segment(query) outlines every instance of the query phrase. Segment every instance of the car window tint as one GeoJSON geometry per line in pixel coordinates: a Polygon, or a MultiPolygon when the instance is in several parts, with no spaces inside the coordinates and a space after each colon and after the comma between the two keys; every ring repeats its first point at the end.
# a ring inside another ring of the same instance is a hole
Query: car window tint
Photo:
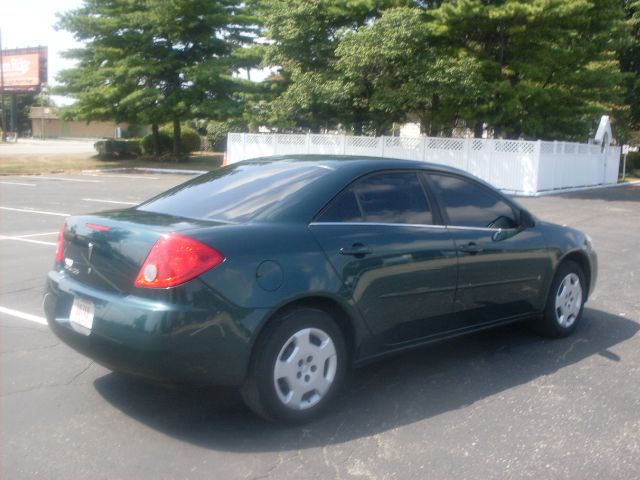
{"type": "Polygon", "coordinates": [[[451,225],[490,228],[514,228],[517,224],[513,210],[509,205],[492,192],[474,182],[458,177],[447,175],[430,174],[435,191],[447,214],[451,225]]]}
{"type": "Polygon", "coordinates": [[[426,196],[416,173],[408,172],[389,173],[379,174],[365,178],[356,183],[353,188],[363,212],[366,222],[420,224],[432,224],[432,216],[426,196]]]}
{"type": "Polygon", "coordinates": [[[268,163],[243,163],[216,170],[178,186],[137,207],[141,210],[192,218],[239,222],[248,221],[291,196],[296,192],[332,170],[313,164],[281,161],[268,163]]]}
{"type": "Polygon", "coordinates": [[[360,210],[354,193],[352,189],[348,189],[337,197],[322,214],[319,218],[319,221],[324,222],[361,222],[362,218],[360,210]]]}

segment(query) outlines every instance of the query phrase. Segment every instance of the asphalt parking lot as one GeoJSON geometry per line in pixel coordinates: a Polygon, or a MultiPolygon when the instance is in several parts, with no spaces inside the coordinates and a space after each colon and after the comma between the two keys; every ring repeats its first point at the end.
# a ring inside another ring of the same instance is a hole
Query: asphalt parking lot
{"type": "Polygon", "coordinates": [[[599,283],[585,310],[583,324],[572,337],[559,340],[542,339],[520,326],[512,326],[442,343],[376,363],[355,372],[332,413],[304,427],[283,427],[263,422],[246,410],[235,391],[217,388],[176,388],[143,383],[109,372],[61,344],[42,322],[41,301],[45,276],[53,261],[57,233],[66,215],[129,206],[187,179],[184,175],[111,173],[90,175],[0,176],[0,331],[1,479],[197,479],[202,478],[433,479],[572,478],[640,479],[640,334],[640,186],[626,186],[520,200],[540,218],[581,228],[592,236],[600,259],[599,283]]]}

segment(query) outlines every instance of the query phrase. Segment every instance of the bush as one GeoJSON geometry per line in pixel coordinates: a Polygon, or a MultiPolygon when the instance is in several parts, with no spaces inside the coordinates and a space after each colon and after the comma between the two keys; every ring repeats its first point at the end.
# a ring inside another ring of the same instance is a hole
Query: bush
{"type": "MultiPolygon", "coordinates": [[[[627,157],[626,168],[627,172],[632,172],[635,170],[640,170],[640,152],[630,152],[627,157]]],[[[622,161],[620,167],[622,170],[622,161]]]]}
{"type": "Polygon", "coordinates": [[[201,138],[197,131],[189,127],[181,127],[181,150],[185,153],[189,153],[201,150],[201,138]]]}
{"type": "MultiPolygon", "coordinates": [[[[159,154],[161,155],[172,150],[172,144],[173,140],[171,135],[170,135],[165,132],[161,131],[159,132],[160,142],[160,150],[159,154]]],[[[147,155],[154,155],[154,145],[153,134],[149,134],[142,138],[141,146],[143,153],[147,155]]]]}
{"type": "Polygon", "coordinates": [[[100,158],[129,158],[137,156],[141,154],[141,146],[140,141],[136,139],[126,140],[104,139],[106,140],[101,140],[95,143],[94,146],[100,158]]]}
{"type": "Polygon", "coordinates": [[[236,120],[230,120],[223,122],[213,120],[208,122],[207,127],[207,138],[211,150],[221,152],[226,150],[227,135],[231,132],[246,132],[248,127],[240,121],[236,120]]]}
{"type": "Polygon", "coordinates": [[[228,122],[209,121],[207,125],[207,139],[209,143],[210,147],[213,151],[226,151],[226,143],[227,135],[230,131],[230,126],[228,122]]]}
{"type": "MultiPolygon", "coordinates": [[[[180,145],[181,153],[189,153],[200,150],[201,143],[201,139],[198,133],[193,129],[187,126],[181,126],[181,138],[180,145]]],[[[164,126],[159,129],[160,143],[160,155],[172,152],[173,146],[173,130],[172,126],[164,126]]],[[[154,154],[153,134],[148,134],[142,140],[142,149],[144,153],[150,155],[154,154]]]]}

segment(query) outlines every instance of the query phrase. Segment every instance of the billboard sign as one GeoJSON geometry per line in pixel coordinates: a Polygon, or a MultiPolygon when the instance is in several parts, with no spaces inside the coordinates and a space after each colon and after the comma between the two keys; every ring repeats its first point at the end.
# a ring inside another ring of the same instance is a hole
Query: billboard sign
{"type": "Polygon", "coordinates": [[[42,84],[47,82],[47,47],[39,47],[37,48],[31,48],[8,50],[4,50],[1,55],[2,61],[2,76],[1,80],[5,91],[35,91],[39,90],[42,84]]]}

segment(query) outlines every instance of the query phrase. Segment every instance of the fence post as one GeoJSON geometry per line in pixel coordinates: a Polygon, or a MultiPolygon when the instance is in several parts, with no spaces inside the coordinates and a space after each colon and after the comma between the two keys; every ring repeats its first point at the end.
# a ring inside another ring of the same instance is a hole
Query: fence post
{"type": "Polygon", "coordinates": [[[308,131],[305,138],[305,154],[309,154],[310,152],[310,134],[308,131]]]}
{"type": "Polygon", "coordinates": [[[490,139],[488,145],[488,153],[487,157],[489,161],[488,170],[488,177],[486,180],[490,183],[494,184],[492,177],[493,169],[494,158],[495,146],[496,139],[490,139]]]}
{"type": "Polygon", "coordinates": [[[246,133],[242,133],[242,154],[240,159],[244,161],[247,157],[246,148],[246,133]]]}
{"type": "Polygon", "coordinates": [[[541,140],[537,140],[535,143],[533,159],[532,160],[534,168],[534,172],[533,193],[537,194],[539,189],[539,185],[541,172],[540,173],[541,165],[541,140]]]}
{"type": "Polygon", "coordinates": [[[427,137],[425,136],[421,136],[422,142],[422,161],[426,161],[425,162],[429,160],[427,154],[427,145],[428,147],[427,137]]]}
{"type": "Polygon", "coordinates": [[[379,136],[381,137],[377,137],[377,138],[380,143],[379,150],[381,159],[385,157],[385,145],[384,136],[379,136]]]}
{"type": "Polygon", "coordinates": [[[346,135],[342,134],[344,135],[341,135],[341,154],[344,155],[346,154],[346,135]]]}
{"type": "Polygon", "coordinates": [[[465,138],[464,143],[465,166],[466,171],[469,172],[473,173],[470,169],[470,165],[471,151],[473,139],[471,138],[465,138]]]}

